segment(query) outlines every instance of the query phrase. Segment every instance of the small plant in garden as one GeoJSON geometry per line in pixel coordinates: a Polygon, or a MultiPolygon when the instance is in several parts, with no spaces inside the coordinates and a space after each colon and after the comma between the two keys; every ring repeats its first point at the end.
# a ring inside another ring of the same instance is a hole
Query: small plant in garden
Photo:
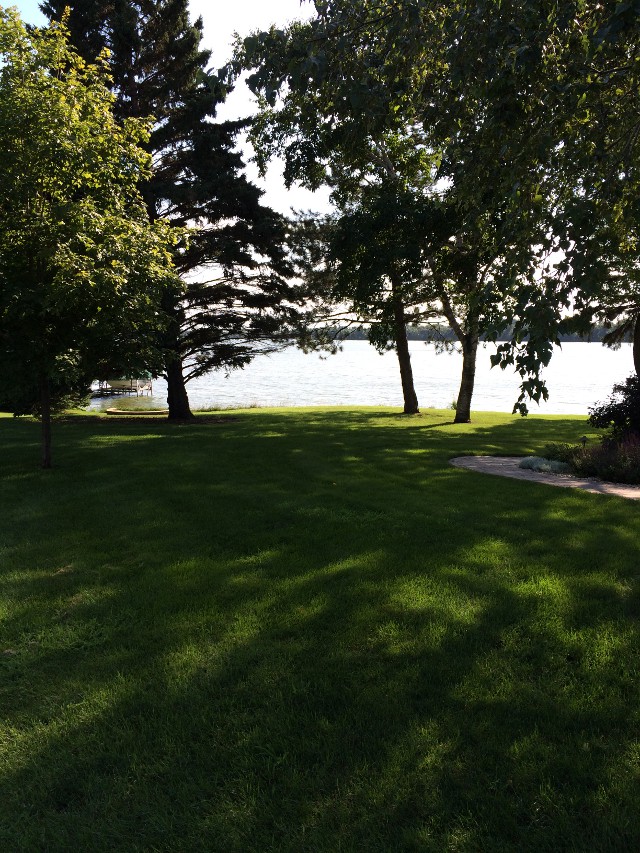
{"type": "Polygon", "coordinates": [[[570,465],[565,462],[543,457],[533,456],[523,458],[519,465],[520,469],[532,470],[536,472],[560,474],[570,472],[570,465]]]}
{"type": "Polygon", "coordinates": [[[580,445],[574,445],[566,443],[550,443],[545,446],[544,451],[544,457],[566,463],[571,465],[576,454],[583,449],[580,445]]]}

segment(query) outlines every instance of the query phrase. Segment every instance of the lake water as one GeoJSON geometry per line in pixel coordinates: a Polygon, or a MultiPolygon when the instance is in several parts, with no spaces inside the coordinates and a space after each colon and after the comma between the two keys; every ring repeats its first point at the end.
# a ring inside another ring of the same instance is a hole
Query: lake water
{"type": "MultiPolygon", "coordinates": [[[[365,341],[346,341],[338,354],[321,358],[316,354],[305,354],[294,348],[269,356],[259,356],[243,370],[234,371],[227,377],[221,372],[213,373],[187,384],[192,409],[208,407],[230,408],[286,406],[374,405],[402,407],[402,396],[397,358],[394,351],[381,355],[365,341]]],[[[630,344],[623,344],[619,350],[613,351],[596,343],[565,343],[556,353],[544,374],[549,390],[549,400],[539,406],[533,403],[529,406],[531,413],[586,414],[589,406],[608,397],[614,383],[621,382],[634,371],[630,344]]],[[[457,396],[462,362],[461,354],[436,354],[434,345],[412,340],[410,347],[416,390],[421,408],[447,408],[457,396]]],[[[490,357],[496,345],[486,344],[479,351],[473,409],[510,412],[518,395],[519,378],[513,371],[490,367],[490,357]]],[[[166,406],[166,383],[159,379],[153,382],[153,396],[141,398],[117,397],[117,407],[161,408],[166,406]]],[[[91,400],[91,408],[102,409],[116,405],[112,397],[91,400]]]]}

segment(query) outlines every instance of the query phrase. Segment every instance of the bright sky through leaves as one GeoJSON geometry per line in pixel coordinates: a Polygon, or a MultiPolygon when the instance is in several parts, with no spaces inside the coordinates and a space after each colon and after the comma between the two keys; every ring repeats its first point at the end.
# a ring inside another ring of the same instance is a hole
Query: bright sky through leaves
{"type": "MultiPolygon", "coordinates": [[[[212,50],[212,67],[219,68],[230,58],[234,32],[244,36],[255,30],[268,28],[273,23],[281,27],[294,20],[310,16],[314,6],[307,0],[268,0],[232,0],[232,2],[212,3],[205,0],[190,0],[190,11],[192,19],[202,16],[204,24],[203,46],[212,50]]],[[[328,210],[328,192],[311,193],[296,187],[288,192],[283,185],[281,166],[275,163],[264,181],[259,179],[254,168],[249,165],[249,178],[266,190],[265,203],[286,214],[292,209],[328,210]]],[[[252,97],[244,84],[240,82],[218,114],[221,119],[230,119],[245,116],[253,112],[252,97]]],[[[38,0],[19,0],[15,4],[25,21],[35,24],[43,24],[47,21],[39,10],[38,0]]],[[[249,158],[251,152],[245,149],[245,159],[249,158]]]]}

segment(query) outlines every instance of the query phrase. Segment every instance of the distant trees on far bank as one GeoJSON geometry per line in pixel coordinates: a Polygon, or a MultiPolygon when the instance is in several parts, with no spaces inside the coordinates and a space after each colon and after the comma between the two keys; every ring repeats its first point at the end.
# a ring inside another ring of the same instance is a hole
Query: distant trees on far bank
{"type": "MultiPolygon", "coordinates": [[[[440,342],[445,341],[454,344],[457,340],[455,333],[449,326],[424,327],[408,325],[406,332],[408,341],[440,342]]],[[[563,332],[558,335],[558,339],[561,343],[568,342],[587,342],[602,343],[612,330],[603,325],[595,325],[584,333],[572,332],[563,332]]],[[[369,340],[368,329],[360,327],[337,332],[336,340],[369,340]]],[[[499,342],[511,340],[513,330],[509,328],[498,334],[496,340],[499,342]]],[[[633,343],[633,333],[629,329],[620,342],[633,343]]],[[[487,340],[487,335],[480,335],[481,342],[487,340]]]]}

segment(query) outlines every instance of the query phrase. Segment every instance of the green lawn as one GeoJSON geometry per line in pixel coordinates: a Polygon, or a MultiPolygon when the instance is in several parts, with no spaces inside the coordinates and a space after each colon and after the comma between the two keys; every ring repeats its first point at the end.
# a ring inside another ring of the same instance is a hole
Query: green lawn
{"type": "Polygon", "coordinates": [[[27,420],[1,419],[0,851],[201,851],[227,853],[387,851],[630,851],[640,849],[640,505],[631,501],[477,474],[448,466],[449,457],[469,453],[539,453],[547,441],[575,440],[585,432],[584,419],[478,415],[473,424],[454,426],[445,410],[406,419],[387,409],[246,410],[227,423],[176,426],[89,419],[54,424],[54,471],[39,471],[38,426],[27,420]]]}

